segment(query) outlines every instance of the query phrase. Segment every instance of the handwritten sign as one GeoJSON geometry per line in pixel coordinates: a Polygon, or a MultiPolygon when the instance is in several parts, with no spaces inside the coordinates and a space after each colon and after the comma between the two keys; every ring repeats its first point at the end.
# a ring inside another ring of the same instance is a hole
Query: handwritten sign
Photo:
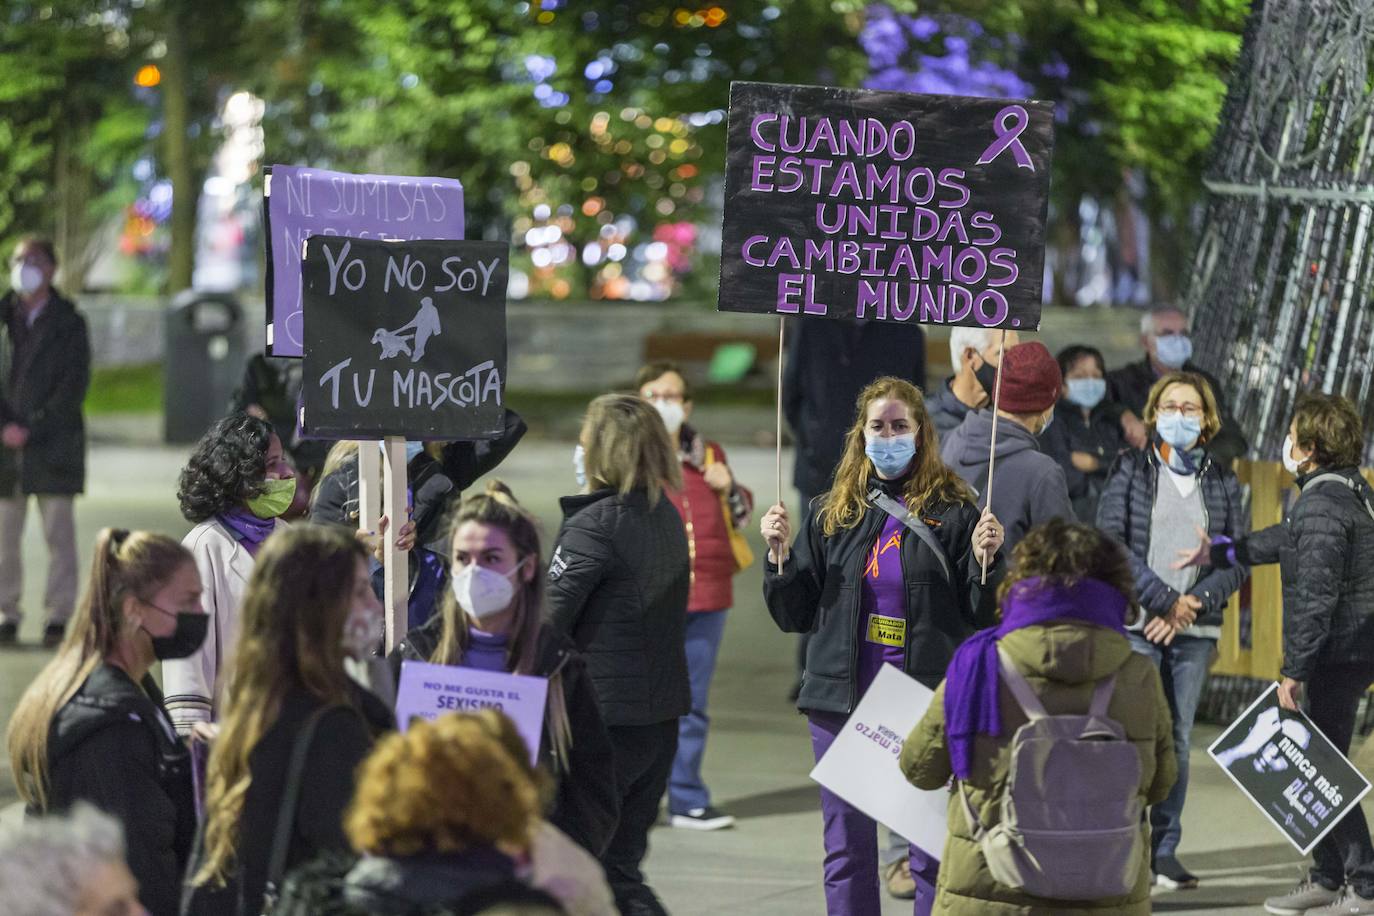
{"type": "Polygon", "coordinates": [[[464,201],[462,184],[454,179],[352,174],[319,169],[277,165],[270,167],[264,191],[264,213],[267,256],[267,340],[269,356],[301,357],[304,348],[301,270],[302,243],[311,235],[398,239],[462,239],[464,234],[464,201]]]}
{"type": "Polygon", "coordinates": [[[731,86],[719,310],[899,322],[1037,329],[1040,322],[1045,234],[1053,136],[1051,103],[738,82],[731,86]]]}
{"type": "Polygon", "coordinates": [[[934,692],[890,665],[883,665],[841,732],[809,776],[865,814],[892,829],[932,857],[943,856],[949,791],[921,791],[908,783],[897,764],[904,741],[923,716],[932,699],[934,692]]]}
{"type": "Polygon", "coordinates": [[[509,246],[503,242],[453,241],[392,242],[329,236],[313,236],[306,241],[303,263],[305,334],[302,426],[311,435],[366,439],[400,435],[415,439],[491,439],[502,433],[504,413],[502,403],[507,359],[505,313],[509,246]]]}
{"type": "Polygon", "coordinates": [[[1209,747],[1209,754],[1280,832],[1305,856],[1370,790],[1370,783],[1303,713],[1281,709],[1277,697],[1277,684],[1272,685],[1209,747]]]}
{"type": "Polygon", "coordinates": [[[431,720],[450,712],[474,712],[488,708],[498,709],[512,720],[530,750],[532,762],[537,765],[543,727],[548,681],[544,678],[406,660],[403,664],[397,695],[396,712],[398,727],[404,732],[415,717],[431,720]]]}

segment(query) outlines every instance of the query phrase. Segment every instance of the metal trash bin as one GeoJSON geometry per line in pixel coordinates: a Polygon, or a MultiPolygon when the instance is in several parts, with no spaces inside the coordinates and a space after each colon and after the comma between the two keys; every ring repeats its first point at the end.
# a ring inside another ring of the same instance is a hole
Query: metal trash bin
{"type": "Polygon", "coordinates": [[[214,422],[224,415],[242,374],[245,358],[244,311],[231,293],[188,290],[175,295],[165,314],[164,399],[164,440],[168,443],[189,443],[198,440],[214,422]]]}

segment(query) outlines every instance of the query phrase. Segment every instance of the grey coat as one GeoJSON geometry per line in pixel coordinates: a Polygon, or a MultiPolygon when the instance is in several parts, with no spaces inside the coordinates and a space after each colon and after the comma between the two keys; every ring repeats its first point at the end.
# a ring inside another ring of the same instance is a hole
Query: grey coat
{"type": "MultiPolygon", "coordinates": [[[[1003,551],[1007,556],[1029,529],[1057,517],[1074,522],[1075,515],[1068,492],[1065,474],[1059,463],[1039,450],[1037,438],[1014,421],[1003,418],[998,420],[997,458],[993,478],[992,510],[1006,531],[1003,551]]],[[[947,466],[980,492],[979,507],[986,506],[986,484],[993,415],[989,410],[968,413],[962,424],[942,442],[941,456],[947,466]]]]}

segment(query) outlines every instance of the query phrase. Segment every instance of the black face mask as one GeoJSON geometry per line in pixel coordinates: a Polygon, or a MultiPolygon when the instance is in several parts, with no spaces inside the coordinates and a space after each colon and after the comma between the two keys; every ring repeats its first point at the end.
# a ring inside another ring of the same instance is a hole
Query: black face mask
{"type": "Polygon", "coordinates": [[[176,617],[176,625],[172,634],[165,636],[150,636],[152,646],[155,657],[159,660],[183,659],[195,653],[204,643],[208,629],[208,614],[189,612],[172,613],[154,605],[148,605],[163,613],[176,617]]]}
{"type": "Polygon", "coordinates": [[[976,379],[991,401],[994,395],[997,373],[997,367],[985,361],[975,372],[976,379]]]}

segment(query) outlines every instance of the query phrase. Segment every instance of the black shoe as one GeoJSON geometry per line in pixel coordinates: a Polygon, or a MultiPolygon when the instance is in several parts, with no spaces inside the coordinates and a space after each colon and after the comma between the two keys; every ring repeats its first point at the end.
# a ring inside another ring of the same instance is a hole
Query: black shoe
{"type": "Polygon", "coordinates": [[[17,643],[18,631],[18,627],[17,623],[10,621],[0,622],[0,646],[12,646],[17,643]]]}
{"type": "Polygon", "coordinates": [[[1185,868],[1175,856],[1165,856],[1154,859],[1152,870],[1155,874],[1157,885],[1171,889],[1192,889],[1198,887],[1199,879],[1185,868]]]}
{"type": "Polygon", "coordinates": [[[65,636],[65,624],[61,623],[50,623],[45,626],[42,639],[42,645],[46,648],[55,648],[61,644],[65,636]]]}

